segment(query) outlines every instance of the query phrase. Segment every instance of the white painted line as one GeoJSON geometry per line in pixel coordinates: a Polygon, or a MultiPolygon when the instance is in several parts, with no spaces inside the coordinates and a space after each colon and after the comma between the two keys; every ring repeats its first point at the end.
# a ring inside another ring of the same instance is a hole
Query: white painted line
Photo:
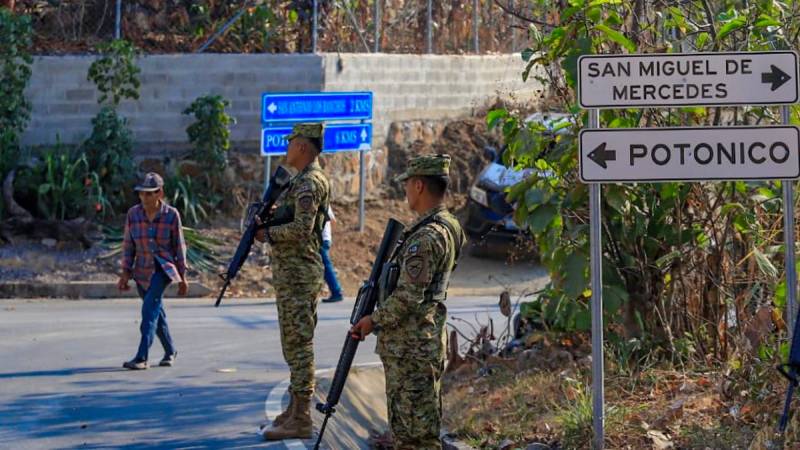
{"type": "Polygon", "coordinates": [[[276,387],[271,390],[265,402],[265,417],[272,422],[283,410],[283,399],[288,389],[290,382],[288,378],[279,383],[276,387]]]}
{"type": "MultiPolygon", "coordinates": [[[[265,401],[265,416],[270,422],[282,412],[282,399],[286,396],[291,380],[287,378],[274,387],[269,393],[265,401]]],[[[273,442],[267,445],[270,447],[277,444],[282,444],[288,449],[308,450],[301,440],[294,439],[277,442],[273,442]]],[[[351,370],[354,368],[367,368],[380,366],[383,364],[380,361],[351,366],[351,370]]],[[[315,378],[326,373],[334,373],[335,368],[319,369],[315,371],[315,378]]],[[[259,436],[263,435],[260,428],[258,431],[259,436]]]]}

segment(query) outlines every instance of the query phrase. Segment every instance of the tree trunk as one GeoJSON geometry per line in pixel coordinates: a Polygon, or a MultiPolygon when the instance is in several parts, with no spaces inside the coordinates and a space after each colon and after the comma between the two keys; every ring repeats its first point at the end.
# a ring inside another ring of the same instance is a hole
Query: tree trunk
{"type": "Polygon", "coordinates": [[[0,0],[0,6],[4,6],[13,11],[14,9],[15,4],[15,0],[0,0]]]}

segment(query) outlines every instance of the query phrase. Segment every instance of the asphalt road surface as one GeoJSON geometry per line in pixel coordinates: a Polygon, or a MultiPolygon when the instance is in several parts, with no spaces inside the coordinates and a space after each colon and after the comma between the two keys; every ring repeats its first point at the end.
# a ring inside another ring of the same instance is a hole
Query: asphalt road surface
{"type": "MultiPolygon", "coordinates": [[[[218,310],[212,307],[213,299],[167,299],[167,312],[170,329],[179,354],[175,368],[157,367],[163,353],[157,339],[151,348],[150,361],[156,367],[136,372],[121,369],[122,362],[133,357],[139,341],[139,300],[0,300],[0,449],[218,448],[284,448],[284,444],[266,444],[255,432],[265,415],[265,400],[270,390],[289,376],[281,354],[274,300],[227,300],[218,310]]],[[[320,304],[315,346],[318,369],[335,367],[345,335],[353,299],[337,304],[320,304]]],[[[449,313],[474,323],[476,317],[485,324],[492,315],[496,329],[506,319],[499,315],[496,296],[488,297],[451,297],[448,301],[449,313]]],[[[355,363],[378,362],[372,336],[360,346],[355,363]]]]}

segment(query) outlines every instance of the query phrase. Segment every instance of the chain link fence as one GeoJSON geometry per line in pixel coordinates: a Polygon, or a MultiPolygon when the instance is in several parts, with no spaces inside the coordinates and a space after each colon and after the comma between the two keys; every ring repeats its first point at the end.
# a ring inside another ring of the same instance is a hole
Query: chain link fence
{"type": "Polygon", "coordinates": [[[525,46],[527,33],[523,22],[507,11],[512,10],[525,17],[533,13],[533,2],[522,0],[211,0],[199,1],[165,0],[16,0],[16,12],[32,15],[35,31],[35,51],[41,54],[90,52],[97,43],[120,36],[133,42],[146,53],[198,52],[257,53],[358,52],[463,54],[476,53],[506,53],[518,51],[525,46]]]}

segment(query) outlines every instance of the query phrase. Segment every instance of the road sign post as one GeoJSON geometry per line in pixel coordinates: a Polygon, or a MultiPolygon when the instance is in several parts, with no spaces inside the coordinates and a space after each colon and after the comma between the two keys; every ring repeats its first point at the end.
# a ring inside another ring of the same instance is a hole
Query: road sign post
{"type": "MultiPolygon", "coordinates": [[[[592,391],[593,425],[594,431],[593,448],[602,449],[604,445],[604,369],[602,283],[602,246],[601,229],[602,223],[601,198],[602,190],[601,185],[595,183],[590,185],[589,201],[590,205],[590,259],[591,295],[591,328],[592,350],[592,391]]],[[[599,128],[599,115],[597,110],[589,110],[589,129],[599,128]]]]}
{"type": "Polygon", "coordinates": [[[619,108],[745,105],[790,105],[798,102],[798,55],[791,51],[718,53],[613,55],[588,55],[578,58],[578,100],[581,107],[589,109],[589,127],[580,134],[579,157],[581,181],[589,184],[592,316],[593,449],[604,448],[604,401],[601,204],[601,183],[782,179],[784,210],[784,231],[787,295],[787,322],[793,324],[796,313],[797,282],[795,251],[793,182],[800,176],[800,129],[789,125],[789,106],[782,107],[783,126],[627,129],[600,129],[598,108],[619,108]]]}
{"type": "Polygon", "coordinates": [[[372,117],[373,99],[372,92],[312,92],[310,93],[262,93],[262,114],[261,152],[265,159],[265,183],[268,183],[270,155],[284,155],[289,143],[283,138],[290,133],[294,123],[305,122],[337,121],[351,123],[326,123],[322,152],[329,153],[348,151],[359,151],[359,232],[364,230],[365,166],[365,152],[372,148],[372,125],[369,121],[372,117]]]}
{"type": "Polygon", "coordinates": [[[339,121],[351,121],[372,120],[372,92],[316,92],[312,93],[262,93],[262,123],[297,122],[339,121]]]}
{"type": "Polygon", "coordinates": [[[583,130],[580,134],[580,179],[587,183],[693,181],[750,180],[789,179],[800,177],[800,130],[793,126],[765,126],[761,127],[696,127],[583,130]]]}
{"type": "MultiPolygon", "coordinates": [[[[330,153],[367,150],[371,149],[372,143],[372,123],[362,124],[330,124],[325,127],[322,153],[330,153]]],[[[262,128],[261,150],[262,155],[280,155],[286,152],[288,144],[284,137],[292,132],[292,126],[278,126],[262,128]]]]}
{"type": "Polygon", "coordinates": [[[587,55],[579,58],[579,104],[584,108],[661,107],[689,106],[760,105],[792,104],[798,102],[798,55],[792,51],[769,52],[609,55],[587,55]]]}

